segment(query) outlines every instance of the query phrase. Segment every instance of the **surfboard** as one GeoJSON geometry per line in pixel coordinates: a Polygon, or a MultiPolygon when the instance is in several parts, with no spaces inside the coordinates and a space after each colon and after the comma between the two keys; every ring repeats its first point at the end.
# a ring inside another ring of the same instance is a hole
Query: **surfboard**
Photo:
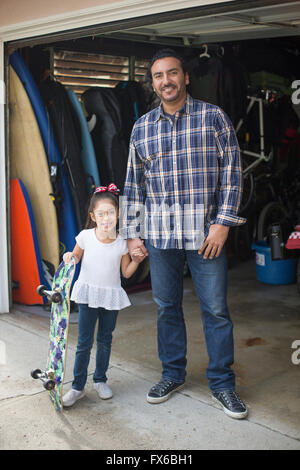
{"type": "Polygon", "coordinates": [[[10,126],[9,141],[10,163],[10,174],[11,178],[22,178],[22,181],[26,188],[31,202],[37,231],[38,241],[42,259],[52,264],[54,272],[59,264],[59,242],[58,225],[56,211],[54,204],[51,198],[53,192],[47,159],[36,118],[27,94],[19,78],[14,70],[10,66],[10,92],[9,111],[10,126]]]}
{"type": "Polygon", "coordinates": [[[82,95],[82,99],[86,110],[90,116],[96,115],[96,122],[91,132],[101,181],[102,184],[107,185],[112,182],[116,183],[122,194],[126,174],[128,155],[128,148],[125,142],[122,130],[122,122],[120,108],[114,90],[107,88],[93,87],[86,90],[82,95]]]}
{"type": "MultiPolygon", "coordinates": [[[[61,189],[61,195],[63,199],[60,206],[58,220],[59,227],[60,255],[67,251],[72,251],[75,243],[75,238],[79,230],[76,222],[75,213],[68,181],[62,162],[62,158],[51,126],[47,114],[46,110],[38,89],[29,71],[17,50],[10,57],[10,63],[22,82],[30,100],[33,109],[38,123],[49,165],[51,166],[51,182],[54,177],[53,173],[56,165],[60,174],[59,181],[59,185],[61,189]]],[[[77,279],[75,274],[74,279],[77,279]]]]}
{"type": "Polygon", "coordinates": [[[92,194],[95,187],[100,186],[100,181],[96,157],[93,142],[89,130],[87,121],[82,107],[75,93],[71,89],[67,89],[68,96],[79,121],[81,130],[81,141],[82,149],[80,155],[84,168],[90,193],[92,194]]]}
{"type": "Polygon", "coordinates": [[[45,303],[46,299],[39,296],[36,291],[37,286],[41,284],[49,286],[44,277],[42,263],[37,234],[33,212],[29,196],[24,185],[20,179],[11,179],[10,184],[11,214],[11,253],[12,279],[15,286],[12,291],[12,295],[13,301],[30,305],[45,303]]]}
{"type": "Polygon", "coordinates": [[[76,114],[74,112],[65,87],[59,82],[47,77],[40,85],[39,90],[45,104],[61,155],[63,156],[64,166],[67,175],[77,222],[80,231],[85,225],[87,217],[87,209],[90,196],[83,166],[80,155],[81,149],[81,131],[79,121],[76,114]]]}

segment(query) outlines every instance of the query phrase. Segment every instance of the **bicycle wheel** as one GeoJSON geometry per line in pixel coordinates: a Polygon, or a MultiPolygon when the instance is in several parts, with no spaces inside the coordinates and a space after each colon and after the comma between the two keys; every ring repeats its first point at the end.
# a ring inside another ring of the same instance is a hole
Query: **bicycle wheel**
{"type": "MultiPolygon", "coordinates": [[[[242,213],[248,208],[252,200],[254,192],[254,178],[253,174],[250,170],[248,173],[243,172],[243,191],[241,203],[239,212],[242,213]]],[[[242,162],[243,171],[246,166],[247,166],[247,162],[243,159],[242,162]]]]}
{"type": "Polygon", "coordinates": [[[254,227],[255,221],[253,216],[249,217],[246,223],[240,226],[234,227],[233,239],[234,253],[240,261],[245,261],[249,259],[253,256],[252,244],[254,237],[254,227]]]}
{"type": "Polygon", "coordinates": [[[252,200],[254,191],[254,180],[253,173],[249,173],[245,175],[244,174],[244,178],[243,193],[240,208],[240,213],[243,213],[249,206],[252,200]]]}
{"type": "Polygon", "coordinates": [[[263,208],[260,214],[258,219],[257,234],[257,240],[267,240],[269,233],[269,227],[274,223],[280,224],[284,235],[285,231],[286,232],[289,225],[289,216],[286,210],[282,204],[278,202],[270,202],[263,208]]]}

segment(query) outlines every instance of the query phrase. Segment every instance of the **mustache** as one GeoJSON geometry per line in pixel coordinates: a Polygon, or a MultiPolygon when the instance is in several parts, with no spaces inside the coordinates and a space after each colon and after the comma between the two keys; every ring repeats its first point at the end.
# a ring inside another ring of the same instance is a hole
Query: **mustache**
{"type": "Polygon", "coordinates": [[[173,84],[168,84],[164,86],[161,88],[161,91],[163,91],[167,88],[171,88],[169,87],[174,88],[175,88],[177,87],[173,84]]]}

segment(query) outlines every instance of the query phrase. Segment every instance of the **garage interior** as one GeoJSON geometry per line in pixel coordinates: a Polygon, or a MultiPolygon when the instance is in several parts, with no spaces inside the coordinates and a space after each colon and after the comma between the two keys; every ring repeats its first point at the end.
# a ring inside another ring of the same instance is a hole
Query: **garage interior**
{"type": "MultiPolygon", "coordinates": [[[[255,187],[250,202],[241,214],[247,218],[247,223],[240,232],[232,228],[226,247],[229,263],[229,280],[228,303],[234,325],[235,347],[235,370],[237,378],[237,391],[249,407],[249,420],[284,435],[300,440],[300,402],[299,385],[300,365],[292,360],[293,343],[300,338],[300,298],[296,282],[285,285],[260,282],[257,278],[255,256],[252,244],[258,240],[258,219],[264,207],[280,197],[283,202],[293,199],[293,215],[297,218],[300,199],[298,178],[300,168],[299,133],[300,105],[296,106],[291,103],[292,83],[299,78],[300,28],[299,2],[282,2],[276,6],[267,1],[265,7],[251,9],[251,2],[246,2],[249,6],[237,11],[223,7],[215,10],[193,9],[132,21],[132,25],[124,24],[101,26],[47,37],[35,38],[8,44],[7,54],[18,49],[38,85],[48,69],[51,78],[74,90],[79,98],[90,86],[113,87],[120,81],[121,72],[109,72],[109,58],[118,57],[117,66],[120,70],[120,58],[128,58],[124,80],[142,80],[149,60],[158,48],[172,47],[181,53],[193,67],[191,71],[202,77],[200,62],[214,59],[224,70],[232,65],[245,73],[236,83],[248,85],[242,109],[227,107],[235,114],[231,117],[236,127],[248,106],[247,95],[264,87],[263,98],[265,114],[265,155],[272,155],[269,161],[262,159],[250,173],[245,174],[245,195],[255,181],[255,187]],[[83,56],[108,56],[108,62],[100,73],[78,66],[71,78],[70,58],[73,54],[84,63],[83,56]],[[287,115],[279,114],[268,128],[267,119],[275,116],[282,102],[289,103],[287,115]],[[282,189],[280,182],[288,185],[290,193],[276,194],[268,188],[282,189]],[[285,136],[286,129],[293,129],[294,133],[285,136]]],[[[120,313],[113,341],[111,365],[115,372],[122,363],[129,371],[127,387],[133,384],[136,376],[155,381],[160,377],[160,364],[157,357],[156,336],[156,307],[151,297],[149,271],[144,267],[141,277],[133,279],[127,287],[133,305],[120,313]]],[[[186,386],[181,393],[203,403],[212,404],[205,374],[207,357],[198,302],[188,271],[185,278],[184,307],[188,340],[188,362],[186,386]]],[[[46,334],[50,314],[41,306],[29,306],[13,303],[12,312],[23,325],[31,325],[34,318],[38,323],[37,329],[46,334]]],[[[258,112],[254,106],[246,124],[255,128],[252,133],[242,127],[238,136],[241,149],[261,153],[260,142],[257,128],[258,112]]],[[[74,351],[77,341],[77,315],[75,310],[71,315],[69,348],[74,351]]],[[[122,385],[113,373],[111,384],[117,393],[121,393],[122,385]]],[[[294,226],[289,220],[282,233],[286,241],[294,226]]],[[[242,153],[245,164],[250,165],[254,161],[249,154],[242,153]]],[[[71,381],[73,364],[68,363],[67,382],[71,381]]],[[[284,250],[284,257],[296,257],[297,253],[284,250]]],[[[91,405],[83,399],[80,406],[87,409],[91,405]]],[[[92,360],[88,386],[92,388],[92,360]]],[[[278,212],[270,222],[278,222],[278,212]]],[[[268,233],[264,232],[265,241],[269,242],[268,233]]]]}

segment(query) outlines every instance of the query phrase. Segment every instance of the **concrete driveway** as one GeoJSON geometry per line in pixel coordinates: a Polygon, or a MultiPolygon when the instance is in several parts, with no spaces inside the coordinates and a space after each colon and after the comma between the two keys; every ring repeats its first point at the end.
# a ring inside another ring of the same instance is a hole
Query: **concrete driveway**
{"type": "MultiPolygon", "coordinates": [[[[186,278],[184,301],[188,339],[188,368],[185,388],[163,404],[151,405],[146,402],[146,395],[149,389],[160,377],[160,366],[156,349],[156,309],[151,297],[151,290],[130,295],[132,306],[120,312],[113,342],[109,381],[115,395],[111,400],[101,401],[92,386],[92,376],[96,352],[93,348],[85,397],[61,415],[54,410],[40,382],[30,378],[30,370],[38,367],[43,368],[47,358],[49,326],[48,313],[37,307],[14,306],[12,313],[0,316],[0,345],[2,349],[0,356],[0,449],[121,449],[149,450],[242,449],[300,449],[300,366],[291,363],[292,341],[300,338],[300,304],[296,286],[267,286],[257,282],[252,260],[230,271],[229,305],[235,328],[237,390],[249,407],[249,417],[243,421],[234,420],[226,416],[211,399],[205,375],[207,358],[198,304],[190,278],[186,278]]],[[[72,313],[69,342],[65,390],[71,387],[72,373],[77,337],[76,313],[72,313]]]]}

